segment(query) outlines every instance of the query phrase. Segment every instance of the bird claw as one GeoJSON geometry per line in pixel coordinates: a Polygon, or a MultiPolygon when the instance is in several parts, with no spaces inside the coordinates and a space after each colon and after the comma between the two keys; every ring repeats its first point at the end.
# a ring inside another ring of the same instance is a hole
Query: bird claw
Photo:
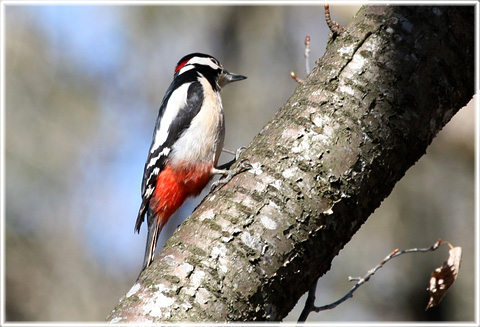
{"type": "Polygon", "coordinates": [[[239,164],[234,170],[238,170],[237,174],[244,171],[248,170],[252,168],[252,166],[248,159],[245,158],[241,160],[239,164]]]}
{"type": "Polygon", "coordinates": [[[247,148],[244,146],[239,147],[236,151],[235,158],[235,160],[239,160],[238,159],[241,155],[247,148]]]}
{"type": "MultiPolygon", "coordinates": [[[[242,159],[238,165],[238,166],[233,169],[229,170],[224,170],[222,174],[223,174],[223,177],[211,184],[210,191],[212,192],[217,186],[222,185],[222,186],[229,182],[234,176],[238,174],[247,170],[251,169],[252,167],[248,159],[242,159]]],[[[237,150],[237,153],[236,158],[246,149],[245,147],[242,147],[237,150]]]]}

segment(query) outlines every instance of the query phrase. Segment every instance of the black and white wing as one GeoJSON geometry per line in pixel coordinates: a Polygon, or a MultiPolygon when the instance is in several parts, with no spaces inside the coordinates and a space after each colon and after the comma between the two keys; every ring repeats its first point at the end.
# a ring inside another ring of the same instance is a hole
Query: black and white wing
{"type": "Polygon", "coordinates": [[[142,184],[142,201],[137,218],[134,231],[139,232],[141,225],[148,210],[150,199],[156,187],[157,177],[164,169],[173,145],[181,135],[184,130],[188,128],[191,122],[200,110],[204,96],[201,83],[197,80],[198,74],[192,71],[188,71],[183,74],[176,77],[170,86],[162,102],[156,124],[152,142],[145,166],[142,184]]]}

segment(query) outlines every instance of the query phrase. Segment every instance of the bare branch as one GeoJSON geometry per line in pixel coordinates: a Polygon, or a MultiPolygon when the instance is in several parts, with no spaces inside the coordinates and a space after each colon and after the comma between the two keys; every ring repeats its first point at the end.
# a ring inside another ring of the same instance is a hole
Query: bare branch
{"type": "MultiPolygon", "coordinates": [[[[388,255],[376,266],[367,272],[367,274],[363,277],[348,277],[349,281],[356,281],[356,283],[347,294],[338,300],[332,303],[318,307],[314,305],[316,287],[317,281],[312,285],[304,308],[299,318],[298,322],[302,322],[306,320],[310,312],[318,312],[335,308],[340,304],[352,297],[354,292],[362,285],[369,281],[372,276],[389,261],[392,259],[407,253],[414,253],[435,251],[443,244],[448,244],[452,248],[451,244],[448,242],[443,242],[439,240],[434,244],[427,248],[413,248],[400,251],[397,248],[388,255]]],[[[456,253],[461,252],[461,250],[453,251],[458,248],[451,249],[449,262],[452,261],[452,263],[448,265],[444,265],[446,268],[441,271],[447,270],[453,272],[455,279],[458,272],[458,268],[460,264],[460,255],[452,255],[452,251],[456,253]]],[[[441,297],[434,305],[432,300],[430,301],[427,309],[436,304],[441,300],[441,297]]],[[[446,288],[442,295],[446,292],[446,288]]],[[[448,285],[449,287],[453,281],[448,285]]],[[[437,270],[442,268],[437,268],[437,270]]]]}
{"type": "Polygon", "coordinates": [[[309,314],[314,310],[315,306],[315,298],[316,290],[318,282],[318,278],[312,285],[309,290],[307,298],[303,309],[298,320],[298,322],[305,322],[309,314]]]}

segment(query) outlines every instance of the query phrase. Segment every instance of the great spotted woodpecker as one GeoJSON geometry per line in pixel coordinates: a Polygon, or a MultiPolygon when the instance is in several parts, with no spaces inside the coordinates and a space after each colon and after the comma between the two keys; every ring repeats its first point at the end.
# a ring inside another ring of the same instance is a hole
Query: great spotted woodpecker
{"type": "Polygon", "coordinates": [[[142,201],[134,229],[138,233],[146,215],[147,215],[148,232],[146,248],[142,271],[153,262],[158,236],[166,223],[188,197],[198,195],[215,174],[227,174],[231,171],[218,169],[217,164],[223,146],[225,131],[222,101],[219,93],[222,87],[231,82],[243,80],[245,76],[228,73],[213,56],[200,53],[192,53],[182,58],[176,66],[172,82],[167,90],[160,107],[151,145],[145,165],[142,186],[142,201]]]}

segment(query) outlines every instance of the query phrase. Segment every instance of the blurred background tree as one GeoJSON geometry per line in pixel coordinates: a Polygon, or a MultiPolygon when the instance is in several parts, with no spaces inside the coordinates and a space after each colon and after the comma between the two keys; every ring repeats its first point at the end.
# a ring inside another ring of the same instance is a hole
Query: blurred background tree
{"type": "MultiPolygon", "coordinates": [[[[288,74],[293,69],[301,78],[304,71],[303,42],[306,34],[311,35],[311,61],[323,55],[329,32],[323,19],[323,6],[225,6],[11,5],[5,6],[5,209],[5,277],[6,320],[13,321],[102,321],[131,286],[141,268],[146,234],[144,228],[138,236],[132,232],[139,204],[142,173],[159,105],[172,78],[174,65],[185,54],[198,51],[214,55],[231,71],[248,76],[248,80],[237,87],[223,90],[227,129],[225,147],[232,149],[247,144],[297,87],[288,74]]],[[[317,292],[317,304],[332,302],[348,291],[347,275],[361,276],[393,249],[428,246],[441,238],[464,248],[463,264],[457,281],[439,307],[424,312],[428,297],[426,289],[431,271],[446,259],[443,252],[405,256],[391,262],[339,309],[311,315],[309,321],[396,320],[468,321],[474,319],[474,105],[472,100],[470,105],[460,111],[432,143],[426,154],[407,174],[381,206],[334,261],[330,272],[320,280],[317,292]]],[[[200,199],[187,202],[162,232],[162,243],[194,208],[200,199]]],[[[359,6],[331,6],[333,18],[346,25],[359,6]]],[[[303,298],[286,320],[297,321],[303,298]]]]}

